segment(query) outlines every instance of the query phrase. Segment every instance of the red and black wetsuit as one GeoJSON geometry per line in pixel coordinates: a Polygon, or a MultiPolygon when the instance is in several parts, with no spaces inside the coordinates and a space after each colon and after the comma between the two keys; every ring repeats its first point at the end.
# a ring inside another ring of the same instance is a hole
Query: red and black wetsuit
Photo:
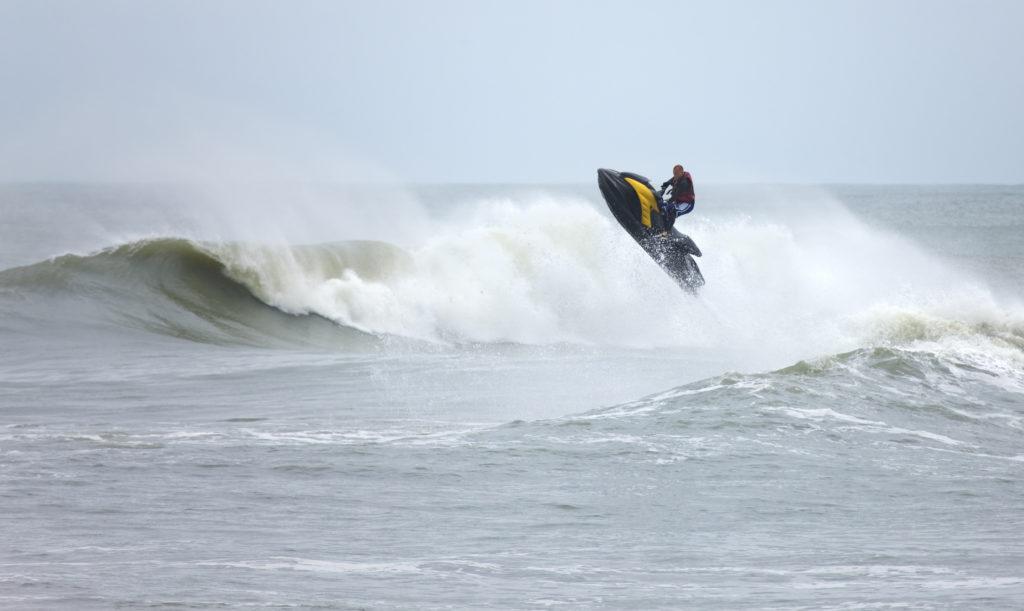
{"type": "Polygon", "coordinates": [[[671,229],[677,217],[691,212],[695,204],[695,197],[693,181],[690,173],[684,171],[681,177],[673,177],[661,185],[663,191],[668,187],[672,186],[672,194],[667,206],[663,206],[665,222],[667,230],[671,229]]]}

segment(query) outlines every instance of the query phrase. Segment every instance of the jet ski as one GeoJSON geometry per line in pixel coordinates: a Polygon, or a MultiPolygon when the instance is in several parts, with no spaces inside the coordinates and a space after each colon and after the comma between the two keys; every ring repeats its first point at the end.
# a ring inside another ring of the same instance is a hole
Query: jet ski
{"type": "Polygon", "coordinates": [[[598,169],[598,184],[603,197],[612,214],[623,228],[663,270],[685,290],[695,295],[705,281],[694,257],[700,257],[702,253],[692,239],[674,229],[666,234],[661,209],[663,203],[659,192],[652,187],[648,179],[637,174],[606,169],[598,169]]]}

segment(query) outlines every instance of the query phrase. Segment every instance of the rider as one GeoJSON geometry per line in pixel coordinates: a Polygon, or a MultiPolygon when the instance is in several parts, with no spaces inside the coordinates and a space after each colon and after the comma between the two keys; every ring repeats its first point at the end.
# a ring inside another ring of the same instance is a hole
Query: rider
{"type": "Polygon", "coordinates": [[[664,200],[663,213],[666,227],[665,232],[670,232],[677,217],[687,214],[693,210],[695,203],[694,187],[692,177],[682,166],[677,164],[673,169],[673,177],[668,180],[661,185],[664,200]],[[665,190],[670,187],[670,191],[665,190]]]}

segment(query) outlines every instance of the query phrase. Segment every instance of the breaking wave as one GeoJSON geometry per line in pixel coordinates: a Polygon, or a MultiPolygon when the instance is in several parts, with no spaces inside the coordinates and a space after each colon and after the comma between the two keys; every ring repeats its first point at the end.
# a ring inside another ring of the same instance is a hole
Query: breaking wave
{"type": "Polygon", "coordinates": [[[203,342],[259,344],[316,344],[351,347],[401,339],[438,345],[483,344],[575,344],[722,354],[740,370],[761,371],[807,358],[875,347],[921,350],[1013,372],[1024,366],[1024,308],[999,302],[986,287],[893,235],[871,229],[838,206],[762,221],[747,217],[693,222],[684,228],[706,252],[701,264],[709,281],[699,298],[685,295],[606,216],[583,202],[547,200],[526,205],[500,200],[433,229],[419,244],[403,248],[383,242],[355,241],[313,245],[296,245],[158,238],[125,243],[88,255],[68,254],[27,266],[0,271],[0,306],[13,317],[97,321],[203,342]]]}

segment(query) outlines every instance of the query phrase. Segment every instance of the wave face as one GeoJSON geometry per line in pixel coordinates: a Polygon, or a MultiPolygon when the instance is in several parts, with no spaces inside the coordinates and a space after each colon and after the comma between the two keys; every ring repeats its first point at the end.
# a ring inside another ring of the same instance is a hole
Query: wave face
{"type": "MultiPolygon", "coordinates": [[[[8,307],[22,318],[37,318],[47,322],[112,324],[205,343],[238,343],[262,345],[305,343],[332,345],[357,344],[360,334],[315,317],[296,317],[269,306],[255,297],[246,285],[227,276],[225,260],[217,251],[230,252],[233,247],[209,245],[178,238],[161,238],[127,243],[85,256],[69,254],[31,265],[0,271],[0,294],[11,302],[8,307]]],[[[309,249],[328,253],[327,259],[336,263],[340,269],[358,269],[366,250],[373,250],[374,244],[357,244],[309,249]]],[[[287,252],[302,252],[301,247],[287,252]]]]}

